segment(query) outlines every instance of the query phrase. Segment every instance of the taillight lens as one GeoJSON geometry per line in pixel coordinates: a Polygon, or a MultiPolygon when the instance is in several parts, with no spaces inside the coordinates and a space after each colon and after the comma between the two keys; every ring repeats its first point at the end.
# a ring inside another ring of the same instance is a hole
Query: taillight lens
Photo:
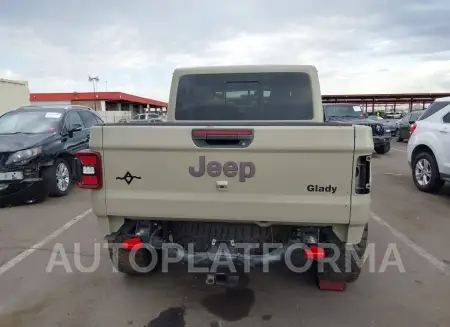
{"type": "Polygon", "coordinates": [[[100,153],[93,151],[87,150],[77,152],[76,156],[79,162],[80,170],[77,182],[77,186],[82,189],[101,189],[103,185],[102,184],[102,166],[101,157],[100,153]]]}
{"type": "Polygon", "coordinates": [[[311,245],[309,248],[304,251],[306,257],[309,259],[315,260],[316,259],[321,259],[325,258],[325,250],[317,245],[311,245]]]}
{"type": "Polygon", "coordinates": [[[355,175],[355,194],[369,194],[371,190],[371,156],[361,156],[357,158],[357,163],[355,175]]]}
{"type": "Polygon", "coordinates": [[[417,127],[417,125],[418,124],[415,123],[411,124],[409,133],[410,135],[411,136],[417,127]]]}
{"type": "Polygon", "coordinates": [[[123,247],[123,249],[128,250],[136,250],[142,247],[142,241],[140,237],[135,237],[126,240],[122,243],[123,247]]]}

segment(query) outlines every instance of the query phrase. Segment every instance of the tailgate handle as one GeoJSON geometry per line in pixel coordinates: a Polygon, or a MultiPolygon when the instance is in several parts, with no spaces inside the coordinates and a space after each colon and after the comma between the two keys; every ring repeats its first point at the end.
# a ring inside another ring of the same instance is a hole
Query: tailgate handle
{"type": "Polygon", "coordinates": [[[254,138],[254,131],[250,129],[241,129],[237,130],[233,129],[196,129],[192,131],[192,138],[195,145],[199,147],[237,148],[244,148],[249,146],[252,142],[254,138]]]}

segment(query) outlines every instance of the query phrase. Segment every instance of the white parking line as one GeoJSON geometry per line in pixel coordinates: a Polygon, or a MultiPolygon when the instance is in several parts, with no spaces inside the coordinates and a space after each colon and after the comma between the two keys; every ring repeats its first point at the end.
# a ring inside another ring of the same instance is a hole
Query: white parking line
{"type": "Polygon", "coordinates": [[[450,267],[442,261],[437,258],[420,246],[415,243],[411,240],[404,234],[399,231],[390,225],[384,220],[373,212],[371,212],[371,218],[375,221],[384,226],[396,237],[400,239],[403,242],[416,253],[424,258],[433,266],[448,276],[450,276],[450,267]]]}
{"type": "Polygon", "coordinates": [[[87,210],[81,214],[72,219],[60,228],[55,231],[25,251],[21,253],[0,267],[0,276],[12,268],[30,255],[37,250],[43,247],[47,243],[60,235],[66,230],[76,223],[84,218],[92,212],[92,208],[87,210]]]}
{"type": "Polygon", "coordinates": [[[393,148],[391,146],[391,150],[402,152],[406,152],[407,151],[399,149],[393,148]]]}

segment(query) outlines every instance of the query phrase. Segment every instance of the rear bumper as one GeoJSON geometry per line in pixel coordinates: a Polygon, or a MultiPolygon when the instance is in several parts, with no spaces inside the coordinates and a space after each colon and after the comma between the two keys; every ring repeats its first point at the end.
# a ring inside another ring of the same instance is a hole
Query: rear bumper
{"type": "MultiPolygon", "coordinates": [[[[349,206],[344,203],[339,206],[335,203],[329,203],[317,200],[321,205],[321,210],[309,209],[309,205],[304,203],[289,210],[295,211],[295,216],[289,217],[285,215],[280,216],[281,208],[277,215],[264,215],[265,211],[271,214],[271,206],[264,206],[264,210],[255,210],[254,207],[263,207],[260,202],[250,210],[245,211],[240,208],[241,212],[236,212],[234,216],[222,217],[206,216],[212,213],[210,207],[206,212],[200,211],[206,207],[198,202],[191,206],[200,210],[192,217],[186,216],[182,217],[176,210],[177,206],[172,201],[164,203],[163,196],[159,203],[148,198],[146,202],[153,202],[150,207],[134,205],[134,206],[127,205],[128,208],[141,209],[141,211],[135,211],[131,214],[124,215],[119,213],[109,215],[102,212],[101,207],[105,205],[104,191],[91,192],[94,202],[94,213],[97,217],[98,222],[102,235],[108,235],[118,231],[124,223],[126,216],[133,220],[150,220],[183,221],[202,221],[206,223],[222,222],[235,223],[253,223],[257,225],[263,223],[274,225],[313,226],[320,227],[329,226],[340,240],[353,244],[359,244],[365,226],[370,217],[371,199],[371,194],[364,194],[352,195],[351,212],[343,209],[349,206]],[[243,214],[255,213],[255,217],[247,216],[243,219],[243,214]],[[240,220],[235,217],[240,217],[240,220]]],[[[214,201],[214,207],[224,205],[214,201]]],[[[194,201],[193,194],[190,200],[194,201]]],[[[133,202],[133,198],[128,201],[133,202]]]]}

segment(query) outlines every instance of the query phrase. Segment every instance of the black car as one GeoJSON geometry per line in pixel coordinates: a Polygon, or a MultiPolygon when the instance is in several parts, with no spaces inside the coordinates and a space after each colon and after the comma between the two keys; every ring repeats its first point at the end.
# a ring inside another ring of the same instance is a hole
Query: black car
{"type": "Polygon", "coordinates": [[[323,104],[325,121],[339,122],[356,124],[370,126],[372,130],[375,151],[380,154],[384,154],[390,151],[391,132],[387,130],[383,124],[366,118],[366,116],[359,105],[345,104],[323,104]]]}
{"type": "Polygon", "coordinates": [[[398,119],[393,119],[383,118],[379,116],[375,115],[368,115],[367,117],[368,119],[376,121],[383,124],[387,133],[390,131],[390,132],[392,136],[396,136],[398,128],[398,125],[400,120],[398,119]]]}
{"type": "Polygon", "coordinates": [[[17,109],[6,113],[0,116],[0,207],[11,203],[36,202],[42,202],[49,196],[61,197],[67,195],[73,182],[73,167],[75,152],[89,148],[90,130],[92,126],[103,121],[96,112],[87,107],[77,106],[69,106],[65,108],[57,108],[35,107],[30,106],[17,109]]]}
{"type": "Polygon", "coordinates": [[[410,113],[408,113],[399,121],[398,125],[398,129],[396,134],[396,138],[397,142],[403,142],[404,140],[408,140],[410,136],[410,129],[411,125],[415,123],[423,113],[425,111],[421,110],[423,111],[414,111],[410,113]]]}

